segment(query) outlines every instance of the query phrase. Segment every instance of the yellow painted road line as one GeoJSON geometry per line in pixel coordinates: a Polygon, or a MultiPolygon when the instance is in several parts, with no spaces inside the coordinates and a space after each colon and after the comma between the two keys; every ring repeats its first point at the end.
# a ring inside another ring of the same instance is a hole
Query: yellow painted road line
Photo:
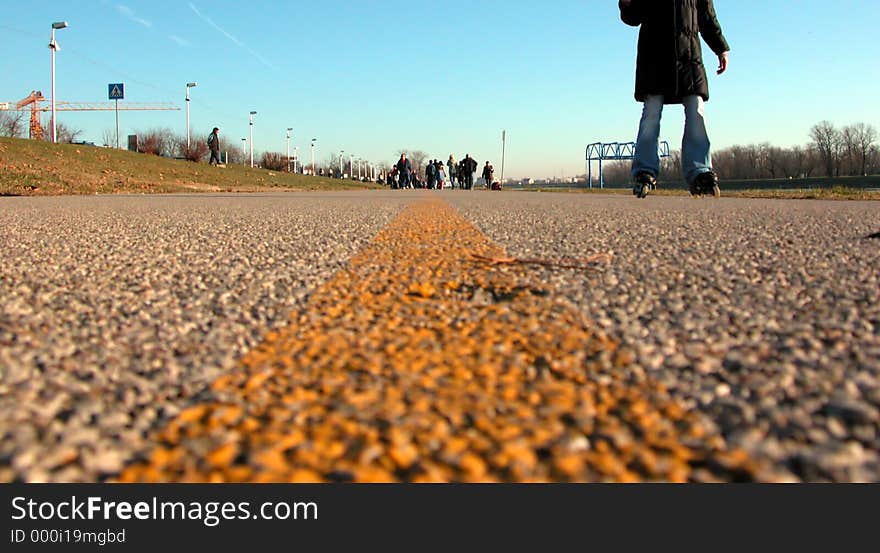
{"type": "Polygon", "coordinates": [[[209,399],[182,412],[154,437],[155,448],[121,474],[119,481],[261,482],[355,481],[359,482],[731,480],[755,478],[761,467],[740,451],[727,451],[723,440],[696,415],[671,399],[662,387],[648,380],[630,381],[622,368],[633,358],[610,339],[595,332],[579,311],[521,265],[493,266],[471,260],[471,254],[502,258],[505,253],[443,201],[427,200],[409,207],[378,235],[374,242],[314,294],[305,310],[285,329],[272,333],[240,362],[240,369],[213,382],[209,399]]]}

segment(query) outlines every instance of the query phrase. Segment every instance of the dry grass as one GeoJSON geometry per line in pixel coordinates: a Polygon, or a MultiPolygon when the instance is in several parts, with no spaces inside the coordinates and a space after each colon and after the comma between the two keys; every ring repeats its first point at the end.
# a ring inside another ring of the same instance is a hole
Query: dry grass
{"type": "Polygon", "coordinates": [[[232,165],[220,169],[202,164],[110,149],[77,145],[53,145],[49,143],[18,139],[0,138],[0,195],[64,195],[138,193],[249,192],[287,190],[333,190],[375,188],[380,187],[357,182],[288,174],[232,165]]]}

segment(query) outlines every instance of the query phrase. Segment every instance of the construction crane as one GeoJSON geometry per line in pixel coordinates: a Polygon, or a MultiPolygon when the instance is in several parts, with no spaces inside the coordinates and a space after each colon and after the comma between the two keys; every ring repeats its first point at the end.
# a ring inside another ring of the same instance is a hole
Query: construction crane
{"type": "Polygon", "coordinates": [[[32,91],[28,97],[15,104],[17,111],[24,111],[23,108],[30,106],[31,115],[29,131],[29,138],[43,141],[43,131],[39,116],[40,108],[40,102],[45,101],[41,91],[32,91]]]}
{"type": "MultiPolygon", "coordinates": [[[[50,111],[50,107],[41,107],[41,102],[49,101],[39,91],[32,91],[29,96],[16,103],[8,102],[0,102],[0,111],[31,111],[29,134],[29,138],[37,140],[43,140],[43,131],[39,116],[40,112],[50,111]],[[10,107],[14,105],[14,110],[10,107]]],[[[116,103],[110,102],[71,102],[57,101],[56,106],[56,111],[113,111],[117,109],[116,103]]],[[[118,106],[119,111],[178,111],[182,109],[169,102],[147,103],[126,102],[118,106]]]]}

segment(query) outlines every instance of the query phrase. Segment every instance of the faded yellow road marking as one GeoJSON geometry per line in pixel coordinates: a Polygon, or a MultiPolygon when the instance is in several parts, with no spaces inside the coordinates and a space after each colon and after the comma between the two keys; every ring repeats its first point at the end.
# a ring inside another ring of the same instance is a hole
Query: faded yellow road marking
{"type": "Polygon", "coordinates": [[[651,381],[628,381],[620,367],[631,361],[612,340],[593,331],[578,310],[535,279],[535,273],[521,266],[490,266],[473,261],[470,254],[499,258],[505,253],[444,202],[433,200],[409,207],[376,237],[371,246],[315,293],[306,309],[284,330],[272,333],[241,361],[240,369],[213,382],[210,400],[183,411],[155,436],[155,449],[121,474],[120,481],[257,482],[374,481],[634,481],[646,479],[674,481],[753,478],[759,467],[742,452],[725,450],[725,442],[651,381]]]}

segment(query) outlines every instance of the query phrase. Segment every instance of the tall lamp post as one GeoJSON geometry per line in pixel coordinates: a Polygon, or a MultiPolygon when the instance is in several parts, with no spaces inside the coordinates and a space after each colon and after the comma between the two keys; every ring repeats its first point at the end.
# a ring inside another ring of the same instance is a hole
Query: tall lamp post
{"type": "Polygon", "coordinates": [[[246,159],[247,153],[246,147],[247,143],[247,138],[241,138],[242,144],[242,155],[243,155],[242,159],[242,163],[244,163],[244,159],[246,159]]]}
{"type": "Polygon", "coordinates": [[[54,22],[52,25],[52,32],[49,47],[51,51],[51,77],[52,99],[52,113],[51,117],[52,123],[52,138],[53,144],[57,142],[56,109],[56,95],[55,72],[55,54],[60,48],[55,39],[55,31],[69,27],[66,21],[61,22],[54,22]]]}
{"type": "Polygon", "coordinates": [[[294,146],[293,172],[297,174],[298,168],[298,146],[294,146]]]}
{"type": "Polygon", "coordinates": [[[254,162],[253,155],[254,157],[253,138],[253,134],[254,116],[258,113],[255,111],[251,111],[249,114],[250,138],[250,167],[253,168],[254,166],[254,162]]]}
{"type": "Polygon", "coordinates": [[[186,104],[186,138],[187,150],[191,149],[190,148],[190,89],[197,86],[197,82],[191,82],[186,84],[186,96],[185,100],[186,104]]]}
{"type": "Polygon", "coordinates": [[[339,179],[344,178],[343,158],[344,150],[340,150],[339,155],[339,179]]]}
{"type": "Polygon", "coordinates": [[[314,176],[316,175],[315,160],[315,150],[316,138],[313,138],[311,142],[311,175],[314,176]]]}
{"type": "Polygon", "coordinates": [[[291,133],[293,130],[293,128],[287,128],[287,132],[286,136],[287,140],[287,172],[291,172],[291,166],[290,143],[291,133]]]}

